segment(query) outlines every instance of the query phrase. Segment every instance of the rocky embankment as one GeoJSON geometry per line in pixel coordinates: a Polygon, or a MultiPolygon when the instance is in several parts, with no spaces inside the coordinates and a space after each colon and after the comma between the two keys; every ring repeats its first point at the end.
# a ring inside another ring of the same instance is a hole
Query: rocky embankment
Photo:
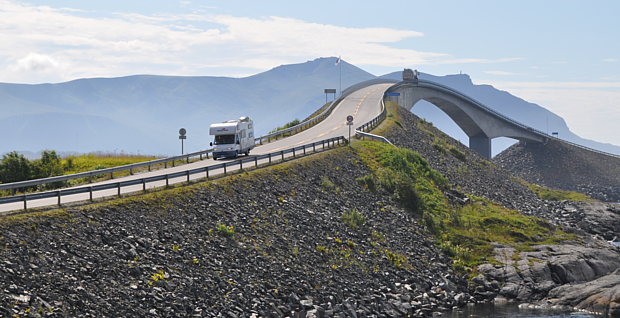
{"type": "MultiPolygon", "coordinates": [[[[384,135],[395,145],[413,150],[421,154],[429,163],[431,167],[447,177],[454,190],[485,198],[498,203],[507,208],[517,210],[525,215],[539,217],[548,221],[552,224],[566,227],[581,234],[597,235],[610,241],[615,237],[620,238],[620,206],[614,204],[598,203],[578,203],[566,201],[551,201],[542,199],[508,172],[497,165],[485,159],[476,152],[445,134],[433,126],[402,107],[397,107],[399,122],[384,135]],[[466,155],[466,160],[459,159],[449,152],[443,153],[432,144],[437,144],[436,139],[441,139],[446,147],[454,147],[466,155]]],[[[446,192],[446,196],[458,201],[452,193],[446,192]]]]}
{"type": "Polygon", "coordinates": [[[598,200],[608,202],[620,202],[620,159],[593,152],[566,144],[552,139],[547,145],[527,145],[515,144],[493,158],[493,162],[499,167],[524,180],[554,189],[568,190],[583,193],[598,200]]]}
{"type": "Polygon", "coordinates": [[[0,224],[0,316],[39,317],[251,317],[367,317],[428,316],[434,312],[451,310],[469,301],[466,278],[452,273],[451,261],[441,253],[414,215],[396,206],[385,193],[370,192],[359,185],[355,180],[370,173],[353,151],[343,148],[278,166],[173,190],[160,191],[83,208],[70,208],[41,215],[28,215],[2,219],[0,224]],[[342,213],[355,211],[364,215],[364,222],[355,227],[345,224],[342,213]]]}
{"type": "MultiPolygon", "coordinates": [[[[569,233],[575,233],[575,240],[561,245],[537,245],[528,250],[517,251],[512,247],[495,243],[493,253],[500,264],[482,264],[477,269],[477,273],[483,274],[470,280],[469,293],[479,301],[490,300],[497,298],[525,302],[541,300],[560,287],[588,282],[599,279],[603,281],[612,272],[620,267],[620,249],[606,242],[620,236],[620,207],[615,204],[597,202],[587,203],[543,200],[506,171],[485,159],[459,142],[451,138],[405,109],[397,107],[399,123],[386,133],[386,137],[396,145],[408,148],[420,153],[428,161],[432,168],[441,172],[453,185],[453,191],[469,193],[497,202],[505,207],[518,210],[523,214],[541,218],[569,233]],[[460,159],[449,151],[443,152],[436,144],[443,144],[444,148],[452,146],[466,155],[466,160],[460,159]],[[444,142],[438,143],[436,138],[441,138],[444,142]]],[[[561,303],[569,307],[591,308],[593,304],[588,303],[592,298],[582,304],[567,299],[561,303]]],[[[603,288],[597,291],[603,293],[603,288]]]]}

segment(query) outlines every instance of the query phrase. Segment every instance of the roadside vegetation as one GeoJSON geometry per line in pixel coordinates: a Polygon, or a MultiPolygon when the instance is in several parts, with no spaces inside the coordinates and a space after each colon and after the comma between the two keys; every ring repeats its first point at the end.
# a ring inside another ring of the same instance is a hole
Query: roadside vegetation
{"type": "Polygon", "coordinates": [[[530,250],[530,245],[547,244],[557,244],[562,241],[576,239],[574,235],[565,233],[542,219],[523,216],[517,211],[508,209],[488,200],[469,195],[470,202],[463,206],[451,206],[443,194],[450,186],[445,178],[438,172],[430,167],[426,160],[413,151],[377,142],[361,142],[356,149],[377,180],[377,184],[389,192],[403,207],[419,216],[429,232],[436,238],[438,246],[455,261],[453,267],[460,272],[473,272],[476,266],[487,261],[494,263],[492,241],[514,247],[519,251],[530,250]]]}
{"type": "Polygon", "coordinates": [[[574,202],[594,202],[594,199],[584,194],[571,191],[559,190],[555,190],[540,186],[532,183],[528,183],[522,180],[521,181],[522,183],[528,186],[529,189],[538,195],[541,199],[553,201],[559,201],[566,200],[574,202]]]}
{"type": "MultiPolygon", "coordinates": [[[[61,158],[54,150],[44,150],[40,159],[30,161],[22,155],[15,151],[4,155],[0,163],[0,183],[9,183],[64,175],[97,170],[158,159],[154,156],[139,155],[122,153],[92,153],[61,158]]],[[[64,181],[57,184],[46,184],[43,189],[53,189],[65,186],[64,181]]],[[[73,185],[84,182],[84,180],[71,180],[68,184],[73,185]]],[[[10,191],[0,191],[0,196],[10,195],[10,191]]],[[[20,192],[28,192],[35,189],[19,189],[20,192]]],[[[96,179],[106,178],[110,176],[99,176],[96,179]]]]}

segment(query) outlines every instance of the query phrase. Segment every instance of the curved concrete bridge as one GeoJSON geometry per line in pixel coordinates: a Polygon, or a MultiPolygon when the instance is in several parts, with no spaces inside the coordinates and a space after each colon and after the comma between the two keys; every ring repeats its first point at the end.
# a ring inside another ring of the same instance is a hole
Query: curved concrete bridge
{"type": "Polygon", "coordinates": [[[414,79],[406,80],[394,85],[388,89],[385,93],[400,93],[400,96],[386,96],[384,100],[396,102],[400,105],[410,110],[419,100],[425,100],[435,105],[448,115],[469,137],[469,147],[488,159],[491,159],[491,139],[498,137],[507,137],[526,142],[546,143],[549,139],[546,134],[509,118],[488,107],[468,96],[449,87],[430,81],[414,79]]]}

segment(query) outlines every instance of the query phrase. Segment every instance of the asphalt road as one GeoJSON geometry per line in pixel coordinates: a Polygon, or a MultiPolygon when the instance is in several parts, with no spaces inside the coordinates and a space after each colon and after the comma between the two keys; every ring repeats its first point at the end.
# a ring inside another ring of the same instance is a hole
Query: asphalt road
{"type": "MultiPolygon", "coordinates": [[[[351,128],[351,136],[353,136],[355,128],[370,121],[381,112],[381,99],[385,90],[393,84],[379,84],[363,88],[349,95],[332,111],[331,115],[318,124],[306,130],[292,136],[279,139],[257,147],[251,151],[250,156],[265,154],[274,152],[335,137],[343,136],[349,139],[349,128],[351,128]],[[354,125],[350,126],[346,125],[346,118],[349,114],[354,117],[354,125]]],[[[140,173],[120,178],[89,184],[91,186],[135,179],[139,179],[220,164],[231,159],[220,159],[216,161],[212,159],[205,160],[154,171],[140,173]]],[[[56,205],[58,202],[56,198],[28,200],[27,207],[33,208],[56,205]]],[[[75,194],[61,197],[62,203],[83,201],[89,199],[89,194],[75,194]]],[[[0,205],[0,213],[23,209],[25,205],[21,202],[0,205]]],[[[117,189],[98,191],[93,193],[93,199],[117,195],[117,189]]],[[[122,187],[121,194],[131,193],[142,190],[142,185],[122,187]]],[[[147,189],[165,186],[165,181],[147,183],[147,189]]],[[[187,181],[186,177],[169,179],[169,184],[179,183],[187,181]]],[[[209,175],[212,176],[223,173],[223,169],[214,169],[209,171],[209,175]]],[[[196,174],[191,176],[190,180],[203,179],[207,174],[196,174]]],[[[227,168],[228,172],[236,170],[238,166],[227,168]]],[[[259,164],[268,160],[258,161],[259,164]]],[[[76,187],[85,187],[81,185],[76,187]]]]}

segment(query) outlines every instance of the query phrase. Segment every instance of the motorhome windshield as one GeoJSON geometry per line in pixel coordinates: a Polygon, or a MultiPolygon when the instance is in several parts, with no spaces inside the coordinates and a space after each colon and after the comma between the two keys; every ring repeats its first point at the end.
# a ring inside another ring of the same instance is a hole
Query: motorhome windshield
{"type": "Polygon", "coordinates": [[[216,135],[215,138],[214,144],[216,145],[221,144],[234,144],[235,142],[235,135],[216,135]]]}

